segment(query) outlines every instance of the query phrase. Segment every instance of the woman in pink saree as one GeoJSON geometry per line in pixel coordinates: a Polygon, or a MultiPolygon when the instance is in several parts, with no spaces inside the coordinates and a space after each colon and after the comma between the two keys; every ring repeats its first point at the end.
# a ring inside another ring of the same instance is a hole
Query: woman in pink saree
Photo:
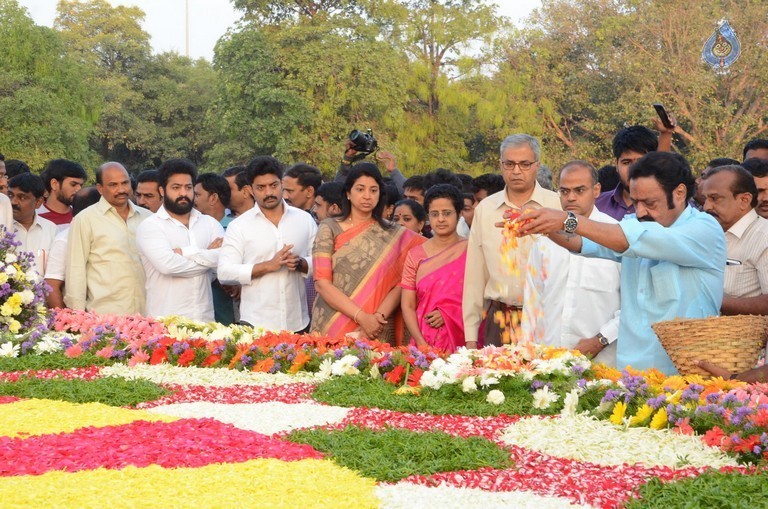
{"type": "Polygon", "coordinates": [[[424,198],[434,237],[409,251],[403,270],[401,304],[403,317],[414,342],[419,346],[428,345],[450,353],[465,344],[462,309],[462,296],[466,258],[467,241],[457,234],[456,229],[463,206],[463,196],[455,186],[441,183],[429,189],[424,198]]]}

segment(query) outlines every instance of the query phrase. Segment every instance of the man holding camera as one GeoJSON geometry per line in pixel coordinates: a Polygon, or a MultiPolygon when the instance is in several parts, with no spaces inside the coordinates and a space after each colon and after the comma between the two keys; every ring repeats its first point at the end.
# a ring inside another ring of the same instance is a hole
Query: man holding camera
{"type": "Polygon", "coordinates": [[[407,179],[404,176],[396,167],[395,157],[390,152],[384,151],[377,151],[378,143],[370,131],[367,134],[357,130],[350,132],[350,136],[345,145],[344,155],[334,180],[341,182],[345,180],[351,166],[371,154],[376,153],[376,160],[383,163],[390,177],[397,187],[399,193],[403,195],[403,185],[407,179]]]}

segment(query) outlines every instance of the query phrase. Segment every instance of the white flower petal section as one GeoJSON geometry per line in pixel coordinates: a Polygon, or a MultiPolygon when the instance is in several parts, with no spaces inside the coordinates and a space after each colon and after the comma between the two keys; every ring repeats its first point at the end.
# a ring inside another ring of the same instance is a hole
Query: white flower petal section
{"type": "Polygon", "coordinates": [[[654,466],[680,467],[691,466],[697,467],[710,466],[718,468],[724,466],[737,466],[736,461],[717,449],[708,447],[699,437],[683,435],[667,430],[654,430],[642,427],[625,429],[585,415],[577,415],[572,417],[552,418],[527,417],[505,429],[501,437],[503,443],[535,450],[549,455],[604,465],[616,465],[641,463],[647,467],[654,466]]]}
{"type": "Polygon", "coordinates": [[[554,496],[544,496],[525,491],[503,492],[490,492],[479,489],[469,488],[460,488],[449,486],[426,487],[405,482],[392,485],[377,485],[375,492],[381,503],[381,509],[409,509],[417,507],[438,507],[442,509],[465,509],[469,507],[481,507],[485,509],[499,508],[536,509],[589,508],[593,506],[576,504],[565,498],[554,496]]]}
{"type": "Polygon", "coordinates": [[[143,379],[162,384],[195,385],[226,387],[236,385],[251,385],[270,386],[285,385],[297,383],[313,383],[318,380],[310,373],[285,374],[281,373],[271,374],[255,372],[234,370],[226,368],[214,368],[180,367],[167,364],[159,364],[155,365],[141,364],[131,367],[120,364],[104,367],[101,371],[102,376],[116,376],[127,379],[143,379]]]}
{"type": "Polygon", "coordinates": [[[350,409],[346,408],[307,403],[289,404],[278,402],[271,402],[251,404],[227,404],[204,402],[194,402],[159,406],[146,410],[154,413],[185,418],[213,418],[219,421],[233,425],[241,429],[262,433],[267,435],[296,429],[340,423],[345,419],[350,409]]]}

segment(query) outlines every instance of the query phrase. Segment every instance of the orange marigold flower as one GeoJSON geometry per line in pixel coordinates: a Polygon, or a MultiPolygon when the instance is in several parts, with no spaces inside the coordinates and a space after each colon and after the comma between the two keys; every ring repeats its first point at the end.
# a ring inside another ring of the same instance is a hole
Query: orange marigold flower
{"type": "Polygon", "coordinates": [[[275,363],[274,359],[270,357],[270,358],[265,359],[256,363],[251,371],[258,372],[269,372],[273,368],[275,363]]]}

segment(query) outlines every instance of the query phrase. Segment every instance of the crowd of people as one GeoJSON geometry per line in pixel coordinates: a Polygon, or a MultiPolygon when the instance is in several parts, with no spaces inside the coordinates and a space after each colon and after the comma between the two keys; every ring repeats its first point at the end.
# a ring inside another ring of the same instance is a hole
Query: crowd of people
{"type": "Polygon", "coordinates": [[[372,163],[349,142],[334,180],[325,181],[319,169],[305,163],[286,167],[272,156],[257,156],[246,165],[201,175],[188,159],[172,159],[132,177],[120,162],[106,162],[96,171],[95,186],[84,187],[88,177],[81,164],[63,159],[50,161],[39,176],[20,161],[0,161],[0,221],[35,258],[37,270],[50,286],[48,306],[91,310],[105,314],[179,315],[202,321],[236,322],[299,333],[314,332],[332,336],[351,334],[398,344],[428,345],[447,351],[526,340],[579,350],[608,365],[676,371],[650,325],[673,318],[699,318],[728,314],[768,314],[768,140],[752,140],[744,149],[741,160],[716,158],[696,176],[684,157],[671,151],[672,129],[657,125],[660,135],[643,126],[624,127],[613,139],[614,166],[597,169],[586,161],[572,160],[559,169],[556,188],[550,171],[542,165],[540,141],[526,134],[509,135],[500,145],[499,170],[474,178],[442,168],[405,179],[391,153],[379,151],[372,163]]]}

